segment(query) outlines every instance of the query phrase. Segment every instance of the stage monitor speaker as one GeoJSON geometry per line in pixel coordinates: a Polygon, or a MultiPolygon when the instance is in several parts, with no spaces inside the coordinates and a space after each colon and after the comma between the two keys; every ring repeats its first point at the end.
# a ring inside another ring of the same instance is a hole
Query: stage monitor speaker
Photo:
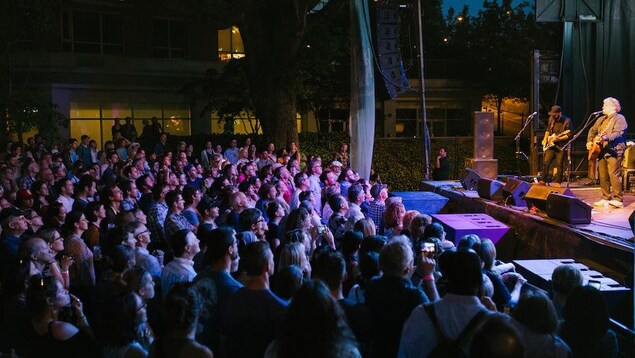
{"type": "Polygon", "coordinates": [[[515,178],[508,178],[507,182],[503,188],[503,195],[506,199],[506,204],[514,206],[526,206],[525,197],[530,188],[529,183],[515,178]]]}
{"type": "Polygon", "coordinates": [[[474,127],[475,131],[474,140],[474,159],[493,159],[494,151],[494,116],[493,112],[474,112],[474,127]]]}
{"type": "Polygon", "coordinates": [[[624,159],[622,163],[622,167],[625,169],[635,169],[635,145],[633,145],[627,147],[624,152],[624,159]]]}
{"type": "Polygon", "coordinates": [[[532,185],[529,190],[525,196],[525,200],[528,208],[531,209],[532,205],[544,212],[546,211],[547,201],[548,196],[553,193],[572,197],[576,197],[569,188],[560,188],[548,186],[540,185],[532,185]]]}
{"type": "Polygon", "coordinates": [[[480,198],[488,199],[493,200],[498,200],[503,198],[502,189],[505,184],[499,181],[485,178],[478,179],[478,194],[480,198]]]}
{"type": "Polygon", "coordinates": [[[464,178],[460,180],[462,187],[466,190],[476,190],[478,187],[478,182],[481,177],[480,176],[477,172],[469,168],[466,168],[466,175],[464,178]]]}
{"type": "Polygon", "coordinates": [[[492,179],[496,179],[498,176],[498,159],[480,159],[470,159],[469,163],[469,167],[476,171],[481,177],[492,179]]]}
{"type": "Polygon", "coordinates": [[[546,208],[547,215],[551,218],[563,221],[572,224],[590,224],[592,207],[588,204],[575,197],[553,193],[552,193],[547,197],[546,208]]]}

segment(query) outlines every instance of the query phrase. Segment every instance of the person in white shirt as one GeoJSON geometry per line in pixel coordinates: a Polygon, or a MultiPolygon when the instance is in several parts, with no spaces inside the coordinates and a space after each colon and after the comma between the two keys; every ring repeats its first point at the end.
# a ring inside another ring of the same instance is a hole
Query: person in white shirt
{"type": "Polygon", "coordinates": [[[63,205],[67,212],[71,212],[73,208],[74,200],[71,196],[74,194],[74,188],[73,184],[71,180],[67,178],[61,178],[56,183],[56,187],[58,191],[59,195],[57,201],[63,205]]]}
{"type": "Polygon", "coordinates": [[[174,255],[174,259],[164,267],[161,277],[162,292],[164,300],[173,284],[179,282],[192,282],[196,274],[194,267],[194,263],[193,259],[196,254],[200,252],[199,239],[189,230],[184,229],[178,231],[171,236],[171,244],[174,255]]]}

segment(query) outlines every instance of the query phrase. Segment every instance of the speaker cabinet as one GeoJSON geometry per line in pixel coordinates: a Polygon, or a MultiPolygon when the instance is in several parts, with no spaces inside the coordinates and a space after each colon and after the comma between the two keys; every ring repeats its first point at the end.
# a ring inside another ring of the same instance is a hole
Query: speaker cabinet
{"type": "Polygon", "coordinates": [[[502,189],[505,184],[499,181],[485,178],[481,178],[478,182],[478,193],[479,197],[486,199],[494,200],[498,200],[503,198],[502,189]]]}
{"type": "Polygon", "coordinates": [[[528,208],[531,209],[532,205],[544,212],[546,211],[547,201],[548,196],[553,193],[572,197],[576,196],[567,188],[559,188],[547,186],[539,185],[532,185],[529,190],[525,196],[525,200],[528,208]]]}
{"type": "Polygon", "coordinates": [[[592,207],[586,203],[575,197],[553,193],[552,193],[547,197],[546,208],[547,215],[551,218],[563,221],[572,224],[590,224],[592,207]]]}
{"type": "Polygon", "coordinates": [[[376,48],[378,55],[378,64],[383,77],[387,95],[392,99],[409,87],[400,51],[400,25],[399,7],[395,4],[385,4],[377,6],[377,28],[376,35],[377,39],[376,48]]]}
{"type": "Polygon", "coordinates": [[[466,175],[461,181],[462,187],[467,190],[476,190],[478,187],[478,182],[481,177],[480,176],[477,172],[469,168],[466,168],[466,175]]]}
{"type": "Polygon", "coordinates": [[[529,183],[515,178],[509,178],[502,190],[502,194],[506,199],[506,204],[514,206],[526,206],[525,197],[530,188],[529,183]]]}
{"type": "Polygon", "coordinates": [[[625,169],[635,169],[635,145],[633,145],[627,147],[624,152],[624,158],[622,163],[622,167],[625,169]]]}
{"type": "Polygon", "coordinates": [[[478,160],[487,159],[493,159],[494,151],[494,112],[475,112],[474,118],[475,122],[474,129],[475,127],[474,146],[474,158],[478,160]]]}
{"type": "Polygon", "coordinates": [[[496,179],[498,175],[498,159],[469,159],[469,166],[474,170],[482,177],[492,179],[496,179]]]}

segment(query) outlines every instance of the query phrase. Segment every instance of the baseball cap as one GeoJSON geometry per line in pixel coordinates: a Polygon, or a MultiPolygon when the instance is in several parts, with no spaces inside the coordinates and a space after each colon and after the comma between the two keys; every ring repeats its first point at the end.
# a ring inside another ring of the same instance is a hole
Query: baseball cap
{"type": "Polygon", "coordinates": [[[557,105],[553,105],[555,106],[552,106],[550,112],[547,114],[551,115],[554,115],[562,112],[561,107],[557,105]]]}
{"type": "Polygon", "coordinates": [[[0,212],[0,221],[2,225],[6,225],[7,224],[13,220],[22,216],[24,216],[24,212],[21,210],[15,207],[10,207],[5,209],[0,212]]]}
{"type": "Polygon", "coordinates": [[[197,206],[197,211],[198,209],[199,213],[203,213],[206,209],[208,209],[212,207],[218,207],[220,206],[220,202],[219,200],[215,200],[207,196],[203,196],[201,200],[197,206]]]}
{"type": "Polygon", "coordinates": [[[331,166],[336,167],[342,167],[343,165],[340,161],[334,160],[336,161],[331,162],[331,166]]]}

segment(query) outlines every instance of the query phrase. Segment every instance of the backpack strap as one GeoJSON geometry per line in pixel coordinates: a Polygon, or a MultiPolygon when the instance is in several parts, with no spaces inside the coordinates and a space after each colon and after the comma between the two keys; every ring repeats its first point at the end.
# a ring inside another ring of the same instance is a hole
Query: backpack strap
{"type": "Polygon", "coordinates": [[[470,320],[456,340],[453,341],[443,334],[441,330],[435,313],[435,309],[433,304],[424,304],[424,310],[428,315],[435,328],[440,344],[455,342],[460,344],[466,337],[469,333],[475,329],[482,319],[482,318],[488,314],[488,310],[481,310],[470,320]]]}
{"type": "Polygon", "coordinates": [[[488,315],[488,311],[484,309],[481,309],[469,322],[456,340],[456,342],[460,344],[478,325],[482,320],[482,318],[488,315]]]}
{"type": "Polygon", "coordinates": [[[448,337],[444,335],[440,328],[435,312],[434,304],[430,303],[431,304],[424,304],[424,309],[425,311],[428,315],[435,329],[439,342],[439,344],[443,344],[447,343],[451,341],[448,337]]]}

